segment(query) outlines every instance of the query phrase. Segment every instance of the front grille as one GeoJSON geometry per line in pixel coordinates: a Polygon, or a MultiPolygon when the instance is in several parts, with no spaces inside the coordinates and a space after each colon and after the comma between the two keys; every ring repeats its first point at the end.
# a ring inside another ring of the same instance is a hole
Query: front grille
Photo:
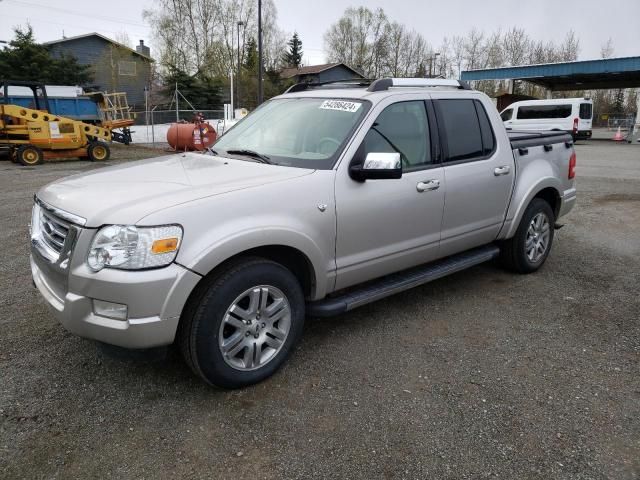
{"type": "Polygon", "coordinates": [[[61,253],[67,236],[69,232],[70,225],[56,216],[42,208],[40,210],[40,229],[42,241],[51,249],[59,254],[61,253]]]}

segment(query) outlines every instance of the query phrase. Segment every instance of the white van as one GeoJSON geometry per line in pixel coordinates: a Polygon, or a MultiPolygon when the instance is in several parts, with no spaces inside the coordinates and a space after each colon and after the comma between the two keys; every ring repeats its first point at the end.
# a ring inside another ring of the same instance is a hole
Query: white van
{"type": "Polygon", "coordinates": [[[591,137],[592,133],[593,101],[589,99],[581,98],[568,98],[566,99],[536,100],[529,100],[514,102],[500,113],[503,123],[507,129],[516,130],[526,130],[545,131],[552,130],[565,131],[572,134],[575,139],[591,137]]]}

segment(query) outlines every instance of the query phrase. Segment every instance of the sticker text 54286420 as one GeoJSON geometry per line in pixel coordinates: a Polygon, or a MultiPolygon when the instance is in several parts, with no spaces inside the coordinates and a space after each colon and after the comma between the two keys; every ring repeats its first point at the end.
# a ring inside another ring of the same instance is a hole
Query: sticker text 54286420
{"type": "Polygon", "coordinates": [[[319,108],[321,109],[334,110],[348,112],[353,113],[357,111],[361,107],[361,103],[341,100],[326,100],[322,102],[319,108]]]}

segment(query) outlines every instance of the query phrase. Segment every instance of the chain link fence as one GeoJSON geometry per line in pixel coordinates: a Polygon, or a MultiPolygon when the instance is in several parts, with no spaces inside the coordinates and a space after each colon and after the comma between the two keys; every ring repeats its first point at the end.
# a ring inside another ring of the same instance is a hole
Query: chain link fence
{"type": "Polygon", "coordinates": [[[605,127],[609,130],[617,130],[617,128],[621,128],[621,130],[628,130],[633,127],[635,120],[635,115],[613,114],[602,114],[595,118],[594,119],[594,126],[605,127]]]}
{"type": "Polygon", "coordinates": [[[166,136],[169,128],[172,123],[181,122],[193,122],[197,114],[202,113],[203,117],[215,128],[219,131],[219,125],[224,117],[224,110],[167,110],[161,110],[157,109],[146,111],[134,111],[135,117],[135,122],[131,129],[134,143],[161,146],[167,144],[166,136]]]}
{"type": "Polygon", "coordinates": [[[180,122],[184,121],[191,122],[197,113],[202,113],[205,119],[210,120],[216,120],[224,118],[224,110],[177,110],[165,110],[155,109],[157,110],[141,111],[134,111],[135,117],[135,125],[153,125],[180,122]]]}

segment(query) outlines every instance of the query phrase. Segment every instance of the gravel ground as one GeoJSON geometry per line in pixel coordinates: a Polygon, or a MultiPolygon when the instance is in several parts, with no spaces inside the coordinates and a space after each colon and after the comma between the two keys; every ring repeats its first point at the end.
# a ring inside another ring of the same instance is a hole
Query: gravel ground
{"type": "MultiPolygon", "coordinates": [[[[640,471],[640,147],[592,141],[578,146],[579,203],[558,233],[548,264],[536,275],[520,276],[507,273],[489,263],[331,319],[309,321],[302,343],[286,366],[267,382],[237,392],[211,389],[194,377],[173,350],[165,360],[150,362],[117,360],[105,355],[94,343],[66,333],[52,317],[31,282],[28,264],[27,227],[33,192],[52,179],[102,166],[81,161],[51,164],[30,169],[0,161],[0,329],[0,478],[360,478],[637,479],[640,471]]],[[[144,157],[154,153],[143,148],[116,149],[113,158],[144,157]]]]}

